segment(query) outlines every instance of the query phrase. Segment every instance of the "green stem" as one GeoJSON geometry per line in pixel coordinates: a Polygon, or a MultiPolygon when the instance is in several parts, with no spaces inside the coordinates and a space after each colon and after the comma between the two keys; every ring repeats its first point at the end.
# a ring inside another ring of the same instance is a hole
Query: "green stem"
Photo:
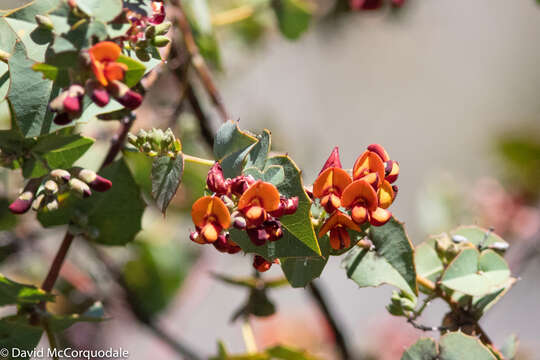
{"type": "MultiPolygon", "coordinates": [[[[43,327],[44,329],[49,342],[49,347],[50,345],[51,350],[53,350],[57,349],[57,344],[56,339],[54,334],[51,330],[47,322],[44,322],[43,327]]],[[[56,355],[56,351],[54,351],[53,354],[54,354],[53,358],[54,360],[58,360],[58,356],[56,355]]]]}
{"type": "Polygon", "coordinates": [[[185,154],[183,154],[184,161],[189,162],[190,162],[202,165],[213,166],[215,162],[216,161],[202,158],[185,154]]]}
{"type": "Polygon", "coordinates": [[[252,354],[257,353],[257,348],[252,328],[248,318],[246,318],[243,323],[242,326],[242,333],[247,352],[248,354],[252,354]]]}

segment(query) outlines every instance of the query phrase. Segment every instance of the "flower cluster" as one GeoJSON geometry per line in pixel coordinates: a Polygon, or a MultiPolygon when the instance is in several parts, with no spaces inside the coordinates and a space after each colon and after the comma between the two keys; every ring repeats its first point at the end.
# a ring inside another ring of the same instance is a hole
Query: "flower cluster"
{"type": "Polygon", "coordinates": [[[122,40],[129,42],[130,48],[135,50],[138,57],[145,61],[149,59],[147,46],[152,45],[156,47],[164,47],[171,41],[165,35],[169,30],[171,26],[171,22],[165,22],[165,8],[162,1],[153,1],[151,5],[153,13],[150,17],[137,12],[127,9],[120,18],[115,21],[120,22],[127,22],[131,25],[122,40]]]}
{"type": "Polygon", "coordinates": [[[397,180],[399,173],[399,166],[397,162],[390,159],[384,148],[376,143],[369,146],[366,151],[357,158],[352,170],[352,178],[348,171],[343,169],[339,158],[339,149],[335,147],[313,185],[313,197],[319,200],[320,204],[329,216],[319,231],[319,238],[330,232],[330,244],[332,248],[337,250],[349,247],[351,240],[347,229],[361,231],[360,226],[366,223],[376,226],[380,226],[386,223],[392,216],[387,209],[393,202],[397,193],[397,186],[390,185],[397,180]]]}
{"type": "Polygon", "coordinates": [[[63,197],[61,195],[72,192],[83,198],[89,197],[92,193],[91,189],[100,192],[108,191],[112,187],[112,183],[107,179],[102,177],[91,170],[78,167],[73,167],[69,171],[62,169],[56,169],[51,171],[47,176],[31,179],[18,197],[9,207],[10,211],[15,214],[22,214],[26,212],[31,208],[36,211],[44,210],[51,211],[58,209],[59,203],[63,197]]]}
{"type": "Polygon", "coordinates": [[[160,156],[167,156],[174,158],[182,150],[182,146],[180,140],[176,138],[172,130],[169,127],[165,132],[160,129],[152,129],[148,132],[142,129],[138,131],[136,135],[129,133],[127,138],[130,145],[134,147],[137,151],[145,154],[151,157],[160,156]]]}
{"type": "Polygon", "coordinates": [[[254,245],[261,246],[268,242],[277,241],[283,236],[283,231],[280,218],[285,215],[293,214],[298,208],[298,197],[286,198],[282,196],[274,185],[260,180],[256,181],[252,176],[241,175],[234,178],[225,178],[220,164],[216,162],[210,170],[207,177],[207,187],[213,194],[199,199],[192,205],[192,219],[196,229],[189,235],[192,241],[202,244],[213,244],[216,249],[222,252],[233,253],[240,251],[238,245],[231,240],[227,231],[231,226],[237,229],[245,231],[254,245]]]}
{"type": "Polygon", "coordinates": [[[142,95],[130,89],[123,81],[125,77],[125,73],[128,69],[127,65],[117,61],[121,54],[121,47],[113,41],[103,41],[96,44],[86,51],[82,52],[83,65],[91,70],[91,76],[83,82],[86,85],[84,87],[79,84],[72,84],[55,98],[50,102],[49,106],[52,111],[57,113],[54,122],[59,125],[65,125],[80,117],[83,109],[83,98],[86,92],[96,105],[103,107],[109,103],[111,96],[128,109],[135,109],[142,103],[142,95]]]}

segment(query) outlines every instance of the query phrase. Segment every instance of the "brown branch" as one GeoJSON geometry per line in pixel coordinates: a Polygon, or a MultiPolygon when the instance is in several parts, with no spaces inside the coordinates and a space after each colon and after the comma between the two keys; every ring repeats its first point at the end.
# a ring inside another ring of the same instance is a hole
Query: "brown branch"
{"type": "Polygon", "coordinates": [[[189,23],[180,0],[171,0],[171,2],[177,9],[176,15],[177,24],[182,33],[182,34],[186,48],[191,57],[191,62],[197,73],[205,89],[217,110],[223,122],[229,121],[229,116],[221,96],[216,86],[211,73],[204,59],[200,53],[196,43],[189,23]]]}
{"type": "Polygon", "coordinates": [[[343,332],[340,328],[335,317],[329,307],[322,291],[314,280],[308,286],[308,290],[331,329],[334,336],[336,346],[342,360],[347,360],[352,359],[351,351],[349,349],[344,336],[343,332]]]}
{"type": "Polygon", "coordinates": [[[49,292],[52,290],[57,279],[69,249],[71,245],[74,238],[74,235],[67,231],[61,244],[52,263],[48,273],[41,287],[44,291],[49,292]]]}

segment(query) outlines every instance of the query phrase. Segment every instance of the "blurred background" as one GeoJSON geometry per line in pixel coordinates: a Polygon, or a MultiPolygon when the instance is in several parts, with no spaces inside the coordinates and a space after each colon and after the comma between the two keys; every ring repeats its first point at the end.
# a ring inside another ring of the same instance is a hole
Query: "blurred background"
{"type": "MultiPolygon", "coordinates": [[[[332,1],[315,1],[317,17],[306,34],[294,42],[283,38],[264,16],[232,25],[216,27],[221,63],[213,69],[222,95],[233,118],[240,119],[240,127],[258,132],[266,127],[272,131],[274,150],[289,153],[303,171],[305,184],[312,183],[334,145],[339,145],[344,167],[351,167],[357,156],[371,143],[381,143],[400,164],[399,195],[392,208],[393,215],[406,223],[410,238],[417,244],[431,234],[449,230],[463,223],[491,227],[512,244],[507,258],[519,283],[484,317],[482,324],[497,345],[513,332],[520,338],[520,359],[540,359],[539,261],[540,231],[540,101],[540,8],[533,0],[519,1],[492,0],[443,2],[410,0],[398,11],[385,7],[379,10],[328,15],[332,1]]],[[[244,351],[240,325],[229,320],[248,295],[245,290],[216,281],[211,272],[243,277],[251,274],[251,256],[220,254],[210,247],[201,247],[189,241],[191,203],[202,191],[207,168],[192,166],[165,219],[153,205],[147,208],[138,240],[126,249],[106,249],[107,255],[116,260],[131,290],[130,301],[144,313],[156,317],[166,330],[204,355],[216,354],[216,339],[222,339],[232,353],[244,351]]],[[[66,295],[55,305],[64,313],[100,295],[113,319],[101,324],[77,324],[66,332],[64,342],[86,347],[120,346],[130,351],[130,359],[177,358],[177,354],[150,335],[144,326],[137,324],[123,301],[111,296],[115,286],[100,263],[88,256],[84,241],[75,242],[57,287],[66,295]]],[[[414,330],[404,319],[391,317],[385,310],[392,288],[358,289],[340,266],[340,258],[333,257],[319,281],[345,331],[348,342],[362,354],[381,360],[399,359],[404,348],[421,336],[439,336],[414,330]]],[[[2,169],[0,173],[0,271],[18,280],[39,284],[60,242],[62,229],[42,230],[31,215],[16,219],[7,212],[7,205],[20,186],[20,176],[2,169]]],[[[285,343],[300,346],[331,360],[332,337],[305,290],[283,287],[269,293],[279,312],[270,318],[252,320],[258,345],[285,343]]],[[[185,153],[211,154],[201,137],[198,122],[188,110],[179,115],[175,108],[179,93],[173,76],[164,64],[138,112],[136,127],[171,127],[183,140],[185,153]]],[[[80,161],[87,167],[98,167],[115,125],[103,122],[93,122],[82,128],[83,134],[103,140],[80,161]]],[[[433,303],[421,322],[437,326],[446,310],[443,303],[433,303]]],[[[133,158],[130,163],[142,186],[149,187],[146,161],[133,158]]],[[[201,104],[215,130],[221,122],[209,102],[201,104]]],[[[243,1],[209,1],[213,9],[223,10],[243,1]]],[[[276,265],[264,276],[270,278],[283,276],[276,265]]],[[[2,9],[20,5],[22,1],[2,0],[2,9]]]]}

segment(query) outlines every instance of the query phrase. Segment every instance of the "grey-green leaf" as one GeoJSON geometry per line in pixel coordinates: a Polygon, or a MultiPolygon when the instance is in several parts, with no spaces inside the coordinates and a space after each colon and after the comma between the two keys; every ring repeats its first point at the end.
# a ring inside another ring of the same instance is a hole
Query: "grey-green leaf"
{"type": "Polygon", "coordinates": [[[431,338],[421,338],[404,352],[400,360],[437,360],[438,354],[437,345],[435,341],[431,338]]]}
{"type": "Polygon", "coordinates": [[[164,214],[170,202],[176,193],[179,186],[182,180],[184,166],[184,162],[182,154],[178,154],[174,159],[168,156],[159,156],[154,158],[152,164],[152,171],[151,175],[152,179],[152,195],[157,204],[158,207],[164,214]]]}
{"type": "Polygon", "coordinates": [[[442,336],[439,342],[440,360],[496,360],[495,356],[491,353],[489,349],[480,342],[477,338],[466,335],[460,332],[453,332],[442,336]]]}

